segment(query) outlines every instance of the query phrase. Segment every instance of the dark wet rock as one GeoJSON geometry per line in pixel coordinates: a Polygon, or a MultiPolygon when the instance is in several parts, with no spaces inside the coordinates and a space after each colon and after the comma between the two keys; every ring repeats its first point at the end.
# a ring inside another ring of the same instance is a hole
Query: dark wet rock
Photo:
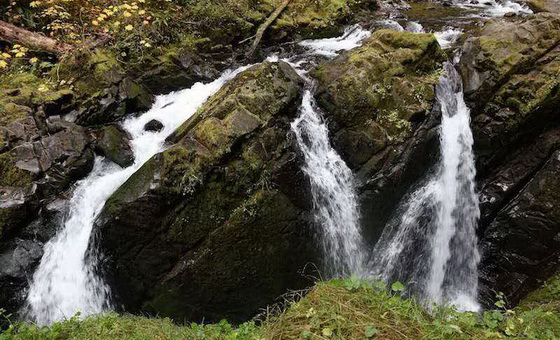
{"type": "Polygon", "coordinates": [[[170,316],[178,320],[217,320],[224,317],[236,321],[245,320],[290,288],[301,288],[309,282],[302,274],[306,263],[315,260],[315,249],[308,223],[309,197],[293,140],[288,138],[289,124],[295,115],[303,82],[288,64],[264,62],[241,73],[219,91],[169,139],[174,145],[151,159],[108,200],[96,226],[100,236],[102,250],[109,260],[107,267],[114,292],[126,310],[170,316]]]}
{"type": "Polygon", "coordinates": [[[147,131],[157,132],[162,130],[164,126],[160,121],[153,119],[154,120],[150,120],[144,127],[144,130],[147,131]]]}
{"type": "Polygon", "coordinates": [[[482,252],[481,273],[482,283],[487,289],[482,291],[486,293],[485,300],[489,303],[494,297],[493,292],[503,292],[510,303],[515,304],[530,291],[538,287],[542,282],[555,272],[560,264],[560,211],[557,206],[560,199],[560,151],[556,151],[539,171],[515,197],[500,211],[484,233],[481,242],[483,246],[482,252]]]}
{"type": "Polygon", "coordinates": [[[544,165],[548,160],[554,151],[560,149],[560,129],[556,128],[544,133],[527,144],[517,147],[510,153],[505,161],[495,167],[479,181],[479,197],[481,213],[481,220],[479,232],[483,232],[486,227],[495,217],[498,212],[525,186],[544,165]]]}
{"type": "Polygon", "coordinates": [[[32,276],[35,267],[43,254],[43,244],[37,241],[27,240],[17,238],[7,244],[1,244],[0,253],[0,300],[3,308],[10,311],[14,311],[18,310],[24,300],[27,282],[32,276]]]}
{"type": "Polygon", "coordinates": [[[45,204],[38,217],[33,221],[21,229],[14,231],[12,237],[6,240],[0,240],[0,300],[3,308],[9,311],[16,312],[23,306],[27,286],[43,254],[43,250],[44,244],[54,236],[67,212],[67,200],[58,198],[45,204]]]}
{"type": "Polygon", "coordinates": [[[130,137],[127,132],[118,126],[112,125],[103,128],[99,131],[95,143],[95,151],[122,167],[127,167],[133,164],[134,160],[134,154],[130,145],[130,137]]]}

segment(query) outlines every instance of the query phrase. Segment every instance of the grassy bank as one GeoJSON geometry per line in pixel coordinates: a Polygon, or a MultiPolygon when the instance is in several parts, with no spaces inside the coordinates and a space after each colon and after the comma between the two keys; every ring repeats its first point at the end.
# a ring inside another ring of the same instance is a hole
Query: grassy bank
{"type": "Polygon", "coordinates": [[[558,296],[558,280],[552,280],[514,311],[505,309],[501,300],[497,302],[496,310],[487,311],[482,314],[460,313],[448,308],[439,308],[429,312],[412,299],[404,299],[400,294],[402,287],[398,284],[387,289],[378,283],[352,279],[319,282],[301,301],[291,303],[285,311],[275,316],[271,315],[259,325],[249,322],[236,327],[232,326],[225,321],[210,325],[193,324],[186,326],[177,326],[170,319],[147,318],[128,315],[122,316],[112,313],[80,321],[76,318],[56,324],[49,328],[40,328],[28,324],[14,323],[7,332],[0,334],[0,340],[33,339],[64,340],[68,339],[91,340],[120,339],[131,340],[158,339],[222,339],[226,340],[241,339],[245,340],[264,339],[458,339],[560,339],[560,304],[553,298],[558,296]]]}

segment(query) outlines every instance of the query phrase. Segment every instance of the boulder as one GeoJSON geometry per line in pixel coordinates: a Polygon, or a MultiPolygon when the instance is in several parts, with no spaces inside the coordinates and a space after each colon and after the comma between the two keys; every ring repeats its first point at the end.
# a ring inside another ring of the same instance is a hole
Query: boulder
{"type": "Polygon", "coordinates": [[[560,79],[557,74],[560,67],[560,14],[540,13],[527,18],[511,21],[496,19],[489,21],[481,30],[477,36],[468,39],[464,44],[459,68],[464,79],[466,96],[473,111],[473,131],[479,169],[483,170],[493,163],[497,163],[508,154],[511,147],[516,143],[534,138],[553,123],[560,101],[560,79]]]}
{"type": "Polygon", "coordinates": [[[127,132],[118,126],[114,125],[110,125],[102,128],[98,133],[94,144],[95,149],[98,153],[124,168],[133,164],[134,160],[134,155],[130,143],[129,144],[130,137],[127,132]]]}
{"type": "Polygon", "coordinates": [[[289,289],[301,288],[310,282],[301,274],[307,263],[316,259],[308,213],[310,206],[308,187],[301,171],[294,140],[287,137],[299,103],[302,81],[289,64],[264,62],[239,74],[207,101],[197,113],[181,126],[169,140],[173,145],[147,162],[110,197],[96,223],[108,277],[118,302],[128,311],[170,316],[178,320],[217,320],[225,317],[234,321],[246,320],[289,289]]]}

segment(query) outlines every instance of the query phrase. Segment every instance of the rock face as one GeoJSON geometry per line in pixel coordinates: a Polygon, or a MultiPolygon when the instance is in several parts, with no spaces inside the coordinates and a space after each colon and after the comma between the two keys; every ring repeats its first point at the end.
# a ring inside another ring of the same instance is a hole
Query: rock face
{"type": "Polygon", "coordinates": [[[310,202],[303,175],[300,171],[294,141],[289,138],[289,125],[299,104],[302,81],[289,64],[264,62],[243,72],[227,84],[215,95],[169,139],[174,145],[164,152],[153,157],[109,199],[95,227],[101,236],[101,249],[109,260],[107,266],[117,299],[128,311],[140,311],[173,317],[179,320],[215,320],[225,317],[235,320],[242,320],[252,316],[261,307],[272,302],[288,288],[300,288],[309,281],[301,274],[307,261],[313,261],[315,252],[307,214],[310,202]]]}
{"type": "Polygon", "coordinates": [[[494,300],[495,290],[504,292],[509,302],[516,303],[526,294],[537,287],[558,268],[558,217],[554,208],[558,203],[557,191],[558,157],[560,142],[558,114],[560,106],[560,18],[558,14],[540,13],[525,19],[496,19],[489,22],[474,36],[465,41],[459,67],[464,78],[466,93],[472,107],[473,127],[479,179],[481,210],[481,220],[479,228],[483,258],[481,264],[482,297],[489,303],[494,300]]]}
{"type": "Polygon", "coordinates": [[[414,182],[420,179],[437,157],[437,126],[439,121],[438,106],[434,107],[435,87],[439,80],[443,62],[447,59],[433,35],[389,30],[378,30],[362,46],[320,66],[313,74],[319,81],[317,94],[318,102],[324,109],[330,122],[329,126],[333,137],[333,144],[350,167],[356,171],[362,188],[361,202],[364,227],[367,233],[371,233],[371,242],[375,242],[391,211],[414,182]]]}
{"type": "Polygon", "coordinates": [[[0,90],[0,129],[3,145],[0,154],[0,305],[12,312],[17,311],[22,301],[27,283],[43,253],[43,244],[53,235],[61,207],[52,203],[62,200],[55,198],[68,190],[73,182],[84,177],[93,168],[94,154],[91,148],[91,135],[83,128],[73,123],[61,120],[59,116],[53,113],[65,113],[72,104],[73,97],[67,90],[42,92],[30,90],[19,77],[13,81],[17,89],[11,88],[0,90]]]}

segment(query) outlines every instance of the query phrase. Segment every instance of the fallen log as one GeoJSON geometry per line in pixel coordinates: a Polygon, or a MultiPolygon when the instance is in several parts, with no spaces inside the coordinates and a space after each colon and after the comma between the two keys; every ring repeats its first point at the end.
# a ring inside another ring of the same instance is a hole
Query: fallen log
{"type": "Polygon", "coordinates": [[[21,28],[7,22],[0,20],[0,40],[7,41],[13,43],[18,43],[27,47],[32,50],[43,51],[57,55],[65,54],[71,50],[72,46],[45,36],[39,33],[33,32],[23,28],[21,28]]]}
{"type": "Polygon", "coordinates": [[[270,16],[266,19],[264,23],[260,25],[255,35],[255,39],[249,50],[246,55],[249,58],[251,58],[256,50],[266,30],[276,19],[285,9],[292,0],[284,0],[280,6],[276,8],[274,12],[272,12],[270,16]]]}

